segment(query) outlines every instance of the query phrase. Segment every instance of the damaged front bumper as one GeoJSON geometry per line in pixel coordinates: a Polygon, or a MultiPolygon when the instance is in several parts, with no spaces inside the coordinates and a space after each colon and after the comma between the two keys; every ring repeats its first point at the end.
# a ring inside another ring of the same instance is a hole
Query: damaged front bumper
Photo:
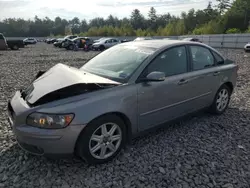
{"type": "Polygon", "coordinates": [[[26,124],[26,120],[27,116],[31,111],[25,102],[21,97],[19,90],[14,96],[10,102],[9,100],[8,107],[8,119],[11,127],[16,137],[17,142],[21,148],[28,152],[37,155],[56,156],[60,156],[66,155],[73,154],[75,146],[78,136],[82,130],[86,125],[70,125],[65,128],[61,129],[44,129],[36,127],[32,127],[26,124]]]}

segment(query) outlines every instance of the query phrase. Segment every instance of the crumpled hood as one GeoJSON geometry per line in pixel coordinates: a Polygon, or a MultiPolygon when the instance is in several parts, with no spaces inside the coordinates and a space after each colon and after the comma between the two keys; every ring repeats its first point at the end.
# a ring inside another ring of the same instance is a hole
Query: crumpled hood
{"type": "Polygon", "coordinates": [[[98,76],[93,74],[87,73],[76,68],[67,66],[62,64],[57,64],[39,77],[26,89],[23,92],[23,98],[30,104],[34,104],[43,98],[43,102],[41,103],[46,103],[46,101],[51,101],[72,96],[90,91],[101,89],[102,83],[104,86],[109,85],[119,85],[120,83],[98,76]]]}

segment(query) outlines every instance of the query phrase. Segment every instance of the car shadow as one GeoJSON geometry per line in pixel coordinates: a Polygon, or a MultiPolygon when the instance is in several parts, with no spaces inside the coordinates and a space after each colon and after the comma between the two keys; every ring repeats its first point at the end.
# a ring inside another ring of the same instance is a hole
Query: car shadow
{"type": "MultiPolygon", "coordinates": [[[[132,144],[123,149],[120,155],[113,160],[105,164],[97,165],[89,165],[76,157],[65,159],[51,159],[39,156],[35,156],[27,153],[20,149],[16,144],[1,152],[0,155],[0,162],[1,166],[11,167],[7,171],[12,171],[18,174],[26,173],[31,174],[38,168],[43,168],[47,171],[42,174],[46,176],[48,173],[56,179],[59,175],[61,179],[73,174],[79,178],[88,172],[88,176],[97,174],[108,173],[112,173],[120,170],[124,173],[129,173],[133,167],[143,168],[138,166],[142,160],[149,166],[160,165],[164,164],[166,168],[173,168],[173,163],[185,163],[189,160],[196,165],[200,163],[208,163],[213,161],[215,157],[219,158],[218,163],[222,164],[229,155],[235,155],[235,153],[231,154],[230,152],[238,152],[237,155],[243,155],[237,150],[228,151],[228,148],[237,148],[237,143],[244,146],[244,143],[240,143],[239,138],[248,139],[249,134],[250,116],[250,111],[244,110],[240,110],[237,108],[229,108],[225,113],[219,116],[212,115],[202,112],[169,125],[167,125],[137,138],[132,141],[132,144]],[[14,169],[10,166],[14,164],[14,169]],[[125,165],[130,168],[124,168],[125,165]],[[56,173],[51,175],[52,171],[56,173]]],[[[118,177],[120,173],[115,173],[114,176],[118,177]]],[[[202,173],[206,173],[199,170],[202,173]]]]}

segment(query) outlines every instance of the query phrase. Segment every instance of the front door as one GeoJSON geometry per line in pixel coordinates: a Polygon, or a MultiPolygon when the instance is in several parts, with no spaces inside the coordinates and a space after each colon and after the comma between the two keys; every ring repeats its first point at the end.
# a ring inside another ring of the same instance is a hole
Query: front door
{"type": "Polygon", "coordinates": [[[168,49],[162,53],[157,56],[142,73],[142,77],[145,77],[149,72],[157,71],[164,72],[166,77],[165,81],[154,82],[138,83],[137,91],[138,93],[138,123],[140,131],[176,118],[188,112],[192,111],[192,100],[195,96],[195,93],[190,86],[191,82],[189,81],[190,73],[188,70],[188,60],[187,51],[185,46],[179,46],[168,49]]]}

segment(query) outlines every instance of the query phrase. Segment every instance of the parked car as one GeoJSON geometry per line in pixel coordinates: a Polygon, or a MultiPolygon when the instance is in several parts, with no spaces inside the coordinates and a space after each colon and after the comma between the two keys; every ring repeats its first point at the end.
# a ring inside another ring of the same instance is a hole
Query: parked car
{"type": "Polygon", "coordinates": [[[58,40],[56,38],[52,38],[47,40],[47,44],[52,44],[58,40]]]}
{"type": "Polygon", "coordinates": [[[249,52],[250,50],[250,42],[248,42],[244,47],[244,51],[247,52],[249,52]]]}
{"type": "Polygon", "coordinates": [[[13,50],[18,50],[20,48],[24,48],[25,46],[23,40],[18,40],[8,39],[6,40],[8,47],[9,48],[13,50]]]}
{"type": "Polygon", "coordinates": [[[67,40],[67,41],[64,46],[64,48],[66,48],[68,50],[73,50],[75,46],[75,44],[78,44],[78,48],[85,48],[85,43],[88,47],[92,46],[93,42],[93,40],[87,37],[78,37],[76,38],[75,38],[71,40],[67,40]],[[86,42],[82,42],[83,39],[86,42]]]}
{"type": "Polygon", "coordinates": [[[2,33],[0,33],[0,50],[7,50],[9,48],[12,50],[18,50],[20,48],[24,48],[24,45],[23,40],[7,39],[6,41],[6,39],[2,33]]]}
{"type": "Polygon", "coordinates": [[[0,50],[4,50],[8,49],[7,41],[6,40],[3,34],[1,32],[0,34],[0,50]]]}
{"type": "Polygon", "coordinates": [[[121,43],[129,42],[132,41],[128,39],[125,39],[121,40],[121,43]]]}
{"type": "Polygon", "coordinates": [[[202,43],[202,41],[201,41],[197,38],[184,38],[181,40],[185,41],[189,41],[198,42],[202,43]]]}
{"type": "Polygon", "coordinates": [[[36,42],[38,41],[34,38],[25,38],[23,41],[25,45],[34,44],[38,43],[36,42]]]}
{"type": "Polygon", "coordinates": [[[71,40],[78,37],[79,36],[73,35],[67,35],[69,36],[65,36],[63,41],[62,42],[62,47],[65,47],[67,44],[68,40],[71,40]]]}
{"type": "Polygon", "coordinates": [[[52,44],[56,47],[62,48],[60,47],[62,47],[62,43],[64,39],[65,38],[59,38],[52,44]]]}
{"type": "Polygon", "coordinates": [[[221,114],[227,109],[231,95],[236,85],[238,66],[232,61],[225,58],[216,50],[206,44],[175,40],[152,40],[148,41],[129,42],[117,45],[99,54],[90,60],[79,69],[63,64],[58,64],[46,71],[40,71],[35,78],[27,87],[17,91],[8,103],[8,119],[19,144],[25,150],[36,155],[76,154],[91,164],[102,163],[109,161],[117,155],[124,146],[140,133],[158,126],[163,123],[172,121],[194,112],[207,108],[214,114],[221,114]]]}
{"type": "Polygon", "coordinates": [[[92,47],[93,50],[99,50],[103,51],[104,50],[120,43],[121,43],[118,39],[114,38],[107,38],[105,39],[104,39],[98,42],[93,44],[92,47]]]}
{"type": "Polygon", "coordinates": [[[102,40],[107,39],[107,37],[102,37],[102,38],[95,40],[92,42],[96,43],[100,42],[102,40]]]}
{"type": "Polygon", "coordinates": [[[133,40],[135,41],[148,40],[152,40],[152,38],[150,37],[138,37],[135,39],[133,40]]]}

